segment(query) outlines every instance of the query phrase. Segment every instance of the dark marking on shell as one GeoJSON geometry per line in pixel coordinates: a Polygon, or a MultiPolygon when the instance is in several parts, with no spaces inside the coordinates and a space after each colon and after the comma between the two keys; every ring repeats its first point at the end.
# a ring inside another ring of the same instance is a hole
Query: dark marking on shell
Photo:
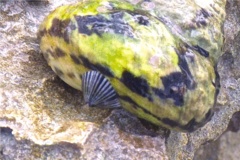
{"type": "Polygon", "coordinates": [[[75,76],[74,73],[67,73],[67,76],[72,79],[76,77],[75,76]]]}
{"type": "Polygon", "coordinates": [[[71,23],[69,27],[70,27],[71,30],[76,30],[77,28],[75,24],[71,23]]]}
{"type": "Polygon", "coordinates": [[[195,89],[197,85],[192,75],[188,66],[188,64],[185,58],[186,55],[182,49],[182,51],[176,50],[176,52],[178,56],[179,59],[178,64],[181,70],[181,72],[174,72],[164,77],[161,77],[162,82],[164,86],[164,90],[156,88],[152,88],[153,92],[159,97],[162,99],[165,99],[170,98],[174,100],[174,104],[177,106],[183,106],[184,104],[184,94],[186,93],[187,89],[191,90],[195,89]]]}
{"type": "Polygon", "coordinates": [[[45,53],[43,53],[43,55],[47,62],[49,62],[49,54],[45,53]]]}
{"type": "Polygon", "coordinates": [[[207,122],[211,120],[211,119],[214,114],[213,110],[211,109],[209,109],[209,110],[205,116],[205,119],[201,122],[202,124],[202,126],[207,122]]]}
{"type": "Polygon", "coordinates": [[[109,13],[111,18],[107,19],[107,18],[101,15],[95,15],[79,16],[75,16],[76,22],[77,20],[78,28],[79,32],[83,34],[90,35],[94,33],[100,36],[104,33],[115,34],[120,34],[129,37],[134,37],[133,30],[131,26],[123,21],[123,15],[124,13],[120,11],[121,12],[117,12],[109,13]]]}
{"type": "Polygon", "coordinates": [[[212,83],[214,86],[216,90],[215,89],[214,102],[214,106],[215,106],[217,99],[217,97],[220,91],[221,86],[220,81],[220,76],[217,70],[217,65],[214,66],[215,76],[215,82],[212,82],[212,83]]]}
{"type": "Polygon", "coordinates": [[[192,75],[188,66],[188,64],[185,58],[186,55],[183,50],[180,51],[176,49],[176,52],[178,56],[179,62],[178,60],[178,64],[181,70],[181,72],[174,72],[164,77],[161,77],[162,82],[164,86],[164,90],[157,88],[152,88],[153,92],[159,97],[162,99],[165,99],[170,98],[174,100],[174,104],[177,106],[183,106],[184,104],[184,94],[186,93],[187,89],[191,90],[195,89],[197,85],[192,75]]]}
{"type": "Polygon", "coordinates": [[[159,97],[162,99],[165,99],[170,98],[174,100],[174,104],[177,106],[183,106],[184,104],[184,95],[186,91],[186,76],[180,72],[174,72],[169,75],[164,77],[161,77],[163,85],[164,85],[164,90],[156,88],[152,88],[153,92],[159,97]]]}
{"type": "Polygon", "coordinates": [[[89,106],[95,106],[112,107],[116,108],[121,106],[119,100],[118,101],[118,96],[114,89],[110,83],[100,72],[96,71],[88,71],[82,75],[82,86],[84,98],[85,102],[89,104],[89,106]]]}
{"type": "Polygon", "coordinates": [[[109,68],[99,64],[95,64],[91,63],[88,59],[82,56],[79,56],[79,57],[81,60],[84,66],[91,70],[93,70],[98,71],[106,76],[110,77],[114,77],[114,75],[109,68]]]}
{"type": "Polygon", "coordinates": [[[54,72],[60,77],[64,74],[63,73],[59,68],[55,66],[56,67],[53,67],[54,72]]]}
{"type": "Polygon", "coordinates": [[[193,21],[197,26],[198,27],[207,26],[208,20],[209,17],[212,16],[208,11],[202,8],[200,8],[202,9],[198,11],[195,18],[194,17],[193,21]]]}
{"type": "Polygon", "coordinates": [[[168,125],[172,127],[177,127],[179,125],[178,122],[172,120],[168,118],[163,118],[162,121],[163,123],[168,125]]]}
{"type": "Polygon", "coordinates": [[[143,15],[139,14],[133,12],[132,14],[130,11],[130,15],[131,13],[134,17],[137,23],[141,25],[148,26],[150,24],[149,19],[148,17],[143,15]]]}
{"type": "Polygon", "coordinates": [[[56,58],[57,57],[62,57],[66,56],[66,54],[63,50],[58,47],[55,49],[56,58]]]}
{"type": "Polygon", "coordinates": [[[67,30],[65,30],[63,34],[63,38],[66,43],[69,43],[70,39],[69,41],[69,34],[67,30]]]}
{"type": "Polygon", "coordinates": [[[177,51],[176,51],[178,56],[179,62],[178,60],[178,64],[182,72],[181,78],[182,77],[184,77],[184,83],[188,89],[192,90],[195,89],[197,84],[196,83],[194,80],[192,75],[188,66],[188,64],[186,60],[186,54],[184,53],[180,53],[177,51]]]}
{"type": "Polygon", "coordinates": [[[198,126],[202,126],[201,123],[200,121],[200,123],[196,122],[195,118],[194,118],[191,120],[185,125],[184,126],[179,124],[177,121],[172,120],[168,118],[163,118],[162,121],[163,123],[168,125],[174,128],[177,127],[182,128],[180,129],[187,130],[189,132],[193,132],[198,126]]]}
{"type": "Polygon", "coordinates": [[[148,98],[149,101],[153,101],[153,100],[150,94],[149,95],[149,90],[150,88],[147,82],[144,78],[134,76],[133,74],[127,71],[124,71],[122,74],[122,76],[120,80],[121,82],[133,92],[138,94],[144,97],[148,98]]]}
{"type": "Polygon", "coordinates": [[[122,21],[124,13],[120,11],[118,12],[113,12],[111,15],[112,20],[119,21],[120,22],[124,22],[122,21]]]}
{"type": "Polygon", "coordinates": [[[50,60],[49,55],[51,55],[51,51],[52,52],[49,48],[47,51],[43,53],[43,55],[47,62],[49,63],[50,60]]]}
{"type": "Polygon", "coordinates": [[[192,49],[196,50],[199,54],[205,57],[209,57],[209,52],[197,45],[195,46],[193,46],[192,49]]]}
{"type": "Polygon", "coordinates": [[[48,33],[52,36],[60,37],[64,39],[66,43],[69,43],[69,34],[68,36],[67,26],[69,25],[70,21],[70,19],[67,19],[62,21],[56,18],[54,18],[52,22],[52,26],[51,27],[48,31],[48,33]]]}
{"type": "Polygon", "coordinates": [[[43,37],[47,32],[46,28],[44,28],[44,29],[39,31],[37,35],[37,38],[40,39],[42,38],[40,37],[43,37]]]}
{"type": "Polygon", "coordinates": [[[55,59],[57,59],[58,58],[56,54],[56,52],[51,52],[53,51],[49,52],[48,53],[55,59]]]}
{"type": "Polygon", "coordinates": [[[202,7],[200,11],[201,13],[205,18],[210,18],[208,17],[212,16],[208,11],[203,8],[202,7]]]}
{"type": "Polygon", "coordinates": [[[70,54],[70,56],[74,63],[78,65],[82,63],[81,62],[79,58],[74,54],[70,54]]]}
{"type": "Polygon", "coordinates": [[[177,124],[177,128],[178,127],[182,129],[186,130],[190,132],[192,132],[198,128],[202,127],[203,126],[209,121],[210,121],[213,115],[213,113],[211,109],[210,109],[205,116],[205,117],[202,121],[198,122],[197,123],[195,118],[194,118],[189,121],[186,125],[179,127],[179,124],[177,124]]]}
{"type": "Polygon", "coordinates": [[[119,96],[119,100],[120,98],[122,100],[130,103],[134,105],[132,106],[135,108],[137,108],[138,104],[129,97],[127,96],[119,96]]]}
{"type": "Polygon", "coordinates": [[[160,118],[152,114],[151,112],[140,106],[134,101],[129,97],[127,96],[120,96],[118,97],[122,100],[130,103],[134,105],[131,106],[134,107],[136,110],[138,108],[145,112],[145,113],[150,115],[156,118],[157,119],[162,120],[160,118]]]}
{"type": "Polygon", "coordinates": [[[163,123],[173,128],[175,128],[177,127],[183,130],[190,132],[192,132],[198,128],[201,127],[209,121],[213,115],[213,113],[211,109],[209,110],[205,116],[205,118],[200,122],[196,122],[196,120],[194,118],[185,125],[182,125],[176,121],[172,120],[168,118],[161,118],[151,113],[151,112],[140,106],[136,103],[129,97],[125,96],[120,96],[119,98],[124,101],[131,103],[135,109],[139,108],[140,109],[146,114],[150,115],[157,119],[163,123]]]}
{"type": "Polygon", "coordinates": [[[177,121],[172,120],[168,118],[161,118],[153,114],[144,108],[143,108],[135,103],[136,102],[133,102],[131,98],[127,97],[120,97],[121,99],[126,101],[135,105],[135,106],[132,107],[142,109],[142,111],[146,114],[150,115],[157,119],[163,123],[173,128],[175,128],[177,127],[183,130],[185,130],[191,132],[202,126],[211,119],[212,115],[211,109],[207,114],[206,113],[205,119],[204,119],[200,122],[195,122],[197,121],[193,118],[188,124],[184,125],[179,124],[177,121]]]}

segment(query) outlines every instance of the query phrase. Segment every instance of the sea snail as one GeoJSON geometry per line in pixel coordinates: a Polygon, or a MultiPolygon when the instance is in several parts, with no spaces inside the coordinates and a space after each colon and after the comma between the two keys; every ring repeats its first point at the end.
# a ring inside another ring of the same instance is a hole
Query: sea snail
{"type": "Polygon", "coordinates": [[[214,84],[215,80],[215,74],[213,62],[208,58],[208,52],[202,48],[196,45],[195,46],[185,42],[170,30],[164,22],[153,14],[129,3],[125,1],[113,0],[89,0],[75,4],[59,7],[47,16],[41,25],[39,30],[38,37],[40,41],[40,48],[46,60],[56,74],[64,81],[71,86],[82,91],[84,99],[89,106],[108,107],[117,107],[121,106],[135,115],[156,125],[165,127],[171,129],[190,132],[204,125],[212,116],[212,108],[215,102],[216,88],[214,84]]]}

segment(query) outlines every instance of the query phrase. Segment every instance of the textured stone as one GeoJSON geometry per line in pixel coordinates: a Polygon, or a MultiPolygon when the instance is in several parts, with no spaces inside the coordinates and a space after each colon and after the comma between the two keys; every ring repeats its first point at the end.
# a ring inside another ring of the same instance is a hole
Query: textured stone
{"type": "Polygon", "coordinates": [[[13,135],[11,134],[12,130],[8,128],[2,128],[0,131],[0,137],[1,141],[0,146],[1,153],[0,154],[0,159],[3,160],[13,160],[17,159],[22,160],[32,159],[36,160],[49,159],[53,159],[64,160],[69,159],[74,160],[78,160],[81,155],[80,149],[79,148],[76,144],[64,143],[60,143],[53,145],[49,146],[45,145],[38,145],[28,140],[23,140],[17,141],[13,135]]]}
{"type": "MultiPolygon", "coordinates": [[[[221,85],[221,93],[218,98],[218,107],[219,111],[223,109],[234,114],[228,117],[224,124],[228,123],[228,119],[232,118],[227,128],[227,132],[214,142],[203,146],[198,150],[194,159],[197,160],[203,159],[207,159],[226,160],[224,159],[238,160],[240,157],[240,152],[239,139],[240,135],[239,128],[240,120],[239,113],[239,100],[240,90],[239,86],[240,64],[240,57],[239,53],[240,49],[240,21],[239,17],[240,13],[240,1],[228,0],[226,7],[226,20],[224,24],[225,41],[223,50],[225,54],[222,57],[218,65],[220,76],[222,80],[221,85]],[[235,132],[229,132],[233,130],[235,132]]],[[[224,111],[223,115],[227,114],[224,111]]]]}
{"type": "MultiPolygon", "coordinates": [[[[62,4],[70,3],[70,1],[50,1],[47,3],[32,4],[25,1],[12,1],[0,2],[0,105],[0,126],[11,128],[13,136],[11,130],[4,128],[1,130],[0,153],[0,159],[94,159],[192,159],[196,150],[203,144],[217,139],[227,128],[232,115],[240,110],[239,101],[240,93],[239,68],[240,58],[239,54],[240,48],[240,42],[239,35],[240,26],[239,18],[240,13],[238,9],[240,6],[238,1],[229,0],[227,4],[227,20],[224,27],[225,35],[224,54],[220,59],[218,65],[218,69],[221,79],[221,87],[217,102],[215,114],[211,121],[202,128],[190,134],[173,132],[168,136],[161,130],[147,129],[139,122],[137,118],[121,109],[112,111],[93,108],[87,109],[82,107],[82,94],[68,86],[59,79],[55,75],[48,66],[42,55],[40,53],[36,39],[36,34],[38,26],[47,13],[62,4]]],[[[239,137],[239,133],[231,133],[229,132],[225,138],[221,138],[224,142],[231,141],[237,149],[239,146],[232,137],[239,137]]],[[[227,143],[220,146],[222,152],[217,155],[213,155],[216,157],[220,156],[228,158],[235,155],[232,159],[238,159],[237,151],[229,150],[237,154],[229,155],[223,155],[224,148],[228,148],[227,143]]]]}
{"type": "Polygon", "coordinates": [[[239,140],[240,142],[240,132],[228,132],[224,134],[219,138],[219,139],[213,142],[206,144],[202,146],[198,150],[195,154],[194,160],[210,159],[215,160],[238,160],[240,159],[240,155],[239,151],[240,147],[239,140]]]}

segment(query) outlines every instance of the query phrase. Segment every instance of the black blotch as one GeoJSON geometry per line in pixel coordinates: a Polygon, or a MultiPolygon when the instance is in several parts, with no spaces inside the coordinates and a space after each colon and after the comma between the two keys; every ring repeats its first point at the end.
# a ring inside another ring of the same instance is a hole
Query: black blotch
{"type": "Polygon", "coordinates": [[[138,19],[138,23],[142,25],[146,25],[145,26],[149,25],[149,21],[147,17],[143,16],[138,16],[137,19],[138,19]]]}
{"type": "Polygon", "coordinates": [[[156,119],[160,119],[158,120],[162,121],[161,118],[158,117],[152,114],[151,112],[140,106],[134,101],[129,97],[127,96],[119,96],[120,99],[130,103],[134,105],[132,107],[136,108],[135,109],[139,108],[147,114],[148,114],[156,118],[156,119]]]}
{"type": "Polygon", "coordinates": [[[166,118],[163,118],[162,121],[163,123],[168,125],[174,128],[175,127],[179,126],[179,123],[170,119],[166,118]]]}
{"type": "Polygon", "coordinates": [[[54,59],[57,59],[59,57],[57,56],[55,50],[54,52],[50,50],[48,50],[47,53],[51,55],[54,59]]]}
{"type": "Polygon", "coordinates": [[[62,57],[66,56],[66,54],[63,50],[58,47],[55,49],[56,57],[62,57]]]}
{"type": "Polygon", "coordinates": [[[73,30],[77,29],[76,25],[74,24],[70,24],[70,26],[69,26],[71,30],[73,30]]]}
{"type": "Polygon", "coordinates": [[[177,56],[178,54],[178,60],[179,58],[178,64],[181,70],[181,72],[174,72],[164,77],[161,77],[162,82],[164,86],[164,89],[152,88],[153,92],[157,95],[162,99],[165,99],[170,98],[174,100],[174,104],[177,106],[183,106],[184,104],[184,94],[186,93],[187,89],[191,90],[195,89],[197,85],[192,75],[188,66],[188,64],[185,57],[187,55],[184,53],[184,50],[176,50],[177,56]]]}
{"type": "Polygon", "coordinates": [[[198,122],[196,122],[195,118],[194,118],[188,122],[189,123],[184,126],[181,126],[181,128],[190,132],[192,132],[198,128],[199,128],[203,126],[208,122],[210,121],[213,115],[213,111],[210,109],[205,116],[205,117],[202,121],[198,122]]]}
{"type": "Polygon", "coordinates": [[[91,24],[98,20],[99,21],[101,20],[94,17],[95,16],[91,16],[87,15],[89,16],[75,16],[75,18],[78,24],[78,28],[79,32],[87,35],[91,35],[92,33],[91,29],[88,28],[88,24],[91,24]]]}
{"type": "Polygon", "coordinates": [[[111,16],[111,17],[113,21],[117,21],[122,22],[123,16],[123,12],[114,12],[116,13],[112,13],[111,16]]]}
{"type": "Polygon", "coordinates": [[[109,77],[113,77],[114,76],[113,74],[110,70],[110,69],[106,67],[99,64],[95,64],[91,63],[88,59],[82,56],[79,56],[79,57],[81,60],[84,66],[92,70],[98,71],[103,74],[109,77]]]}
{"type": "Polygon", "coordinates": [[[55,67],[53,67],[53,69],[58,76],[62,76],[63,74],[63,73],[59,68],[55,67]]]}
{"type": "Polygon", "coordinates": [[[51,54],[51,50],[48,49],[47,51],[43,53],[43,55],[47,62],[49,62],[50,61],[49,54],[51,54]]]}
{"type": "Polygon", "coordinates": [[[70,54],[70,56],[74,63],[79,65],[80,63],[81,65],[81,62],[79,58],[73,54],[70,54]]]}
{"type": "Polygon", "coordinates": [[[182,126],[183,129],[189,131],[189,132],[193,132],[196,128],[200,127],[200,124],[197,123],[194,117],[193,119],[192,119],[184,126],[182,126]]]}
{"type": "Polygon", "coordinates": [[[202,7],[200,11],[202,15],[206,18],[210,17],[211,16],[208,11],[207,11],[203,8],[202,7]]]}
{"type": "Polygon", "coordinates": [[[75,76],[73,73],[67,73],[67,76],[72,79],[76,77],[75,76]]]}
{"type": "Polygon", "coordinates": [[[184,95],[186,91],[186,79],[187,79],[185,75],[180,72],[174,72],[169,75],[161,78],[164,86],[164,90],[156,88],[152,88],[153,92],[157,95],[162,99],[165,99],[170,98],[174,100],[174,104],[177,106],[183,106],[184,104],[184,95]]]}
{"type": "MultiPolygon", "coordinates": [[[[205,120],[203,120],[207,122],[210,121],[212,117],[214,114],[213,110],[211,109],[209,109],[209,110],[205,116],[205,120]]],[[[203,121],[202,123],[204,123],[203,121]]]]}
{"type": "Polygon", "coordinates": [[[52,26],[51,27],[48,31],[51,36],[61,37],[68,43],[69,43],[69,39],[67,31],[67,26],[69,25],[70,21],[70,19],[64,20],[62,21],[56,18],[54,18],[52,22],[52,26]]]}
{"type": "Polygon", "coordinates": [[[107,19],[108,18],[101,16],[103,15],[95,15],[79,16],[75,16],[76,22],[77,20],[78,28],[79,32],[83,34],[90,35],[94,33],[100,36],[104,33],[110,33],[121,34],[129,37],[133,37],[133,30],[131,26],[123,21],[123,12],[112,12],[114,13],[109,13],[111,18],[107,19]]]}
{"type": "Polygon", "coordinates": [[[200,8],[202,9],[198,11],[195,18],[194,17],[193,21],[198,27],[204,26],[207,26],[207,20],[211,15],[208,11],[202,8],[200,8]]]}
{"type": "Polygon", "coordinates": [[[49,55],[47,53],[43,53],[43,55],[47,62],[49,62],[49,55]]]}
{"type": "Polygon", "coordinates": [[[147,26],[148,24],[149,26],[150,21],[149,23],[149,18],[148,17],[141,14],[140,14],[133,12],[128,12],[133,16],[134,16],[138,24],[147,26]]]}
{"type": "Polygon", "coordinates": [[[183,53],[178,53],[177,51],[178,59],[179,59],[178,64],[180,68],[182,73],[181,77],[183,78],[183,81],[187,88],[192,90],[196,88],[196,82],[195,82],[188,66],[188,64],[185,57],[186,55],[185,53],[181,54],[183,53]]]}
{"type": "Polygon", "coordinates": [[[209,57],[209,52],[200,47],[201,46],[195,45],[197,46],[193,46],[192,49],[196,50],[199,54],[205,57],[209,57]]]}
{"type": "Polygon", "coordinates": [[[199,128],[203,126],[209,121],[210,121],[213,114],[212,110],[211,112],[210,110],[206,115],[204,119],[200,122],[198,122],[194,119],[196,118],[191,119],[186,125],[182,125],[179,123],[168,118],[158,119],[160,120],[164,123],[174,128],[178,127],[179,128],[186,131],[191,132],[192,132],[199,128]]]}
{"type": "Polygon", "coordinates": [[[214,66],[215,76],[215,82],[212,82],[212,83],[214,86],[216,90],[215,91],[214,102],[214,106],[216,103],[217,97],[220,91],[221,86],[220,81],[220,76],[217,70],[217,65],[214,66]]]}
{"type": "Polygon", "coordinates": [[[66,43],[69,43],[70,40],[69,39],[68,31],[66,29],[63,34],[63,38],[66,43]]]}
{"type": "Polygon", "coordinates": [[[132,104],[133,104],[133,107],[136,108],[137,108],[138,104],[129,97],[127,96],[119,96],[119,98],[123,100],[132,104]]]}
{"type": "Polygon", "coordinates": [[[124,71],[122,74],[122,78],[120,80],[124,85],[128,87],[131,91],[140,95],[144,97],[148,98],[149,101],[152,101],[153,100],[149,93],[149,90],[150,88],[146,80],[140,77],[136,77],[131,73],[127,71],[124,71]]]}
{"type": "Polygon", "coordinates": [[[42,38],[40,37],[43,37],[47,32],[47,31],[44,27],[44,29],[39,31],[37,35],[37,38],[40,39],[42,38]]]}

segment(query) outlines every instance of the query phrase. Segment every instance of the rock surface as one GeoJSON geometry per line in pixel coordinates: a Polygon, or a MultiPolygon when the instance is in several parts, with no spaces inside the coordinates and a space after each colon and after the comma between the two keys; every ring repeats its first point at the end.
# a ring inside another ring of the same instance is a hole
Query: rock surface
{"type": "MultiPolygon", "coordinates": [[[[227,4],[227,20],[224,26],[225,35],[224,54],[219,60],[218,69],[221,79],[221,89],[218,97],[215,115],[209,123],[202,128],[190,134],[174,132],[167,134],[162,131],[157,131],[153,129],[147,129],[141,124],[137,118],[121,109],[112,111],[108,110],[91,109],[81,108],[82,102],[82,97],[80,93],[63,83],[51,70],[40,53],[36,36],[37,29],[44,16],[59,5],[76,2],[78,0],[69,0],[53,1],[38,3],[23,1],[10,0],[5,2],[0,2],[0,75],[0,127],[2,127],[0,135],[0,159],[117,159],[174,159],[178,160],[187,159],[192,159],[196,150],[203,144],[216,139],[227,129],[230,120],[233,114],[240,110],[239,100],[240,95],[239,80],[240,57],[238,53],[240,50],[239,46],[240,42],[239,35],[240,25],[238,17],[240,16],[240,6],[239,2],[233,0],[229,0],[227,4]]],[[[220,144],[219,140],[228,141],[234,133],[229,132],[215,143],[220,144]]],[[[228,150],[236,153],[232,159],[239,159],[238,151],[228,150]]],[[[226,143],[217,148],[228,148],[226,143]]],[[[216,157],[221,156],[220,152],[214,152],[216,157]]],[[[224,154],[225,158],[231,155],[224,154]]],[[[239,143],[234,145],[239,148],[239,143]]],[[[232,142],[237,142],[233,138],[232,142]]],[[[203,154],[207,152],[202,150],[203,154]]],[[[235,136],[239,135],[239,131],[235,136]]]]}

